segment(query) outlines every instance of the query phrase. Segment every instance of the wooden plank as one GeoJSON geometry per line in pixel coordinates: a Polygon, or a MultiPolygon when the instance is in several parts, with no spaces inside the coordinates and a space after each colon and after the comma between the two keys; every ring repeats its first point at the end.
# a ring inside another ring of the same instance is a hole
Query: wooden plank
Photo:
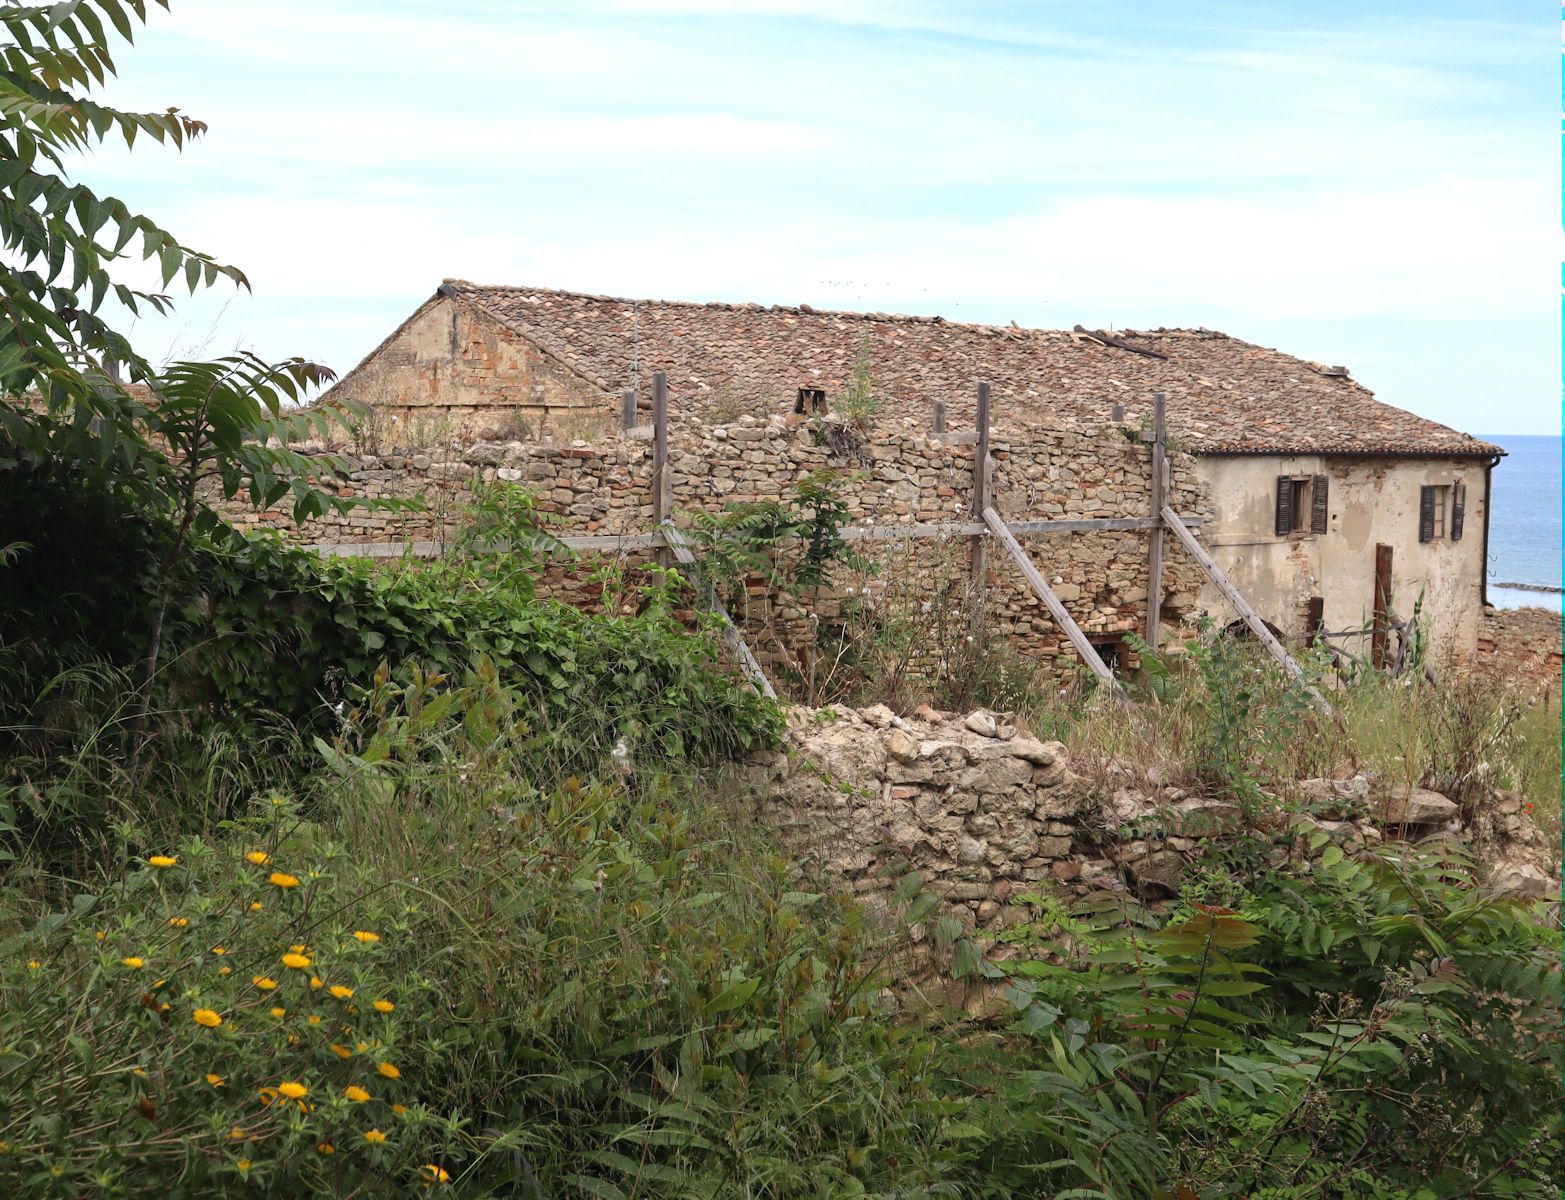
{"type": "Polygon", "coordinates": [[[1256,637],[1293,680],[1305,689],[1311,700],[1329,715],[1335,715],[1333,708],[1307,681],[1302,670],[1268,628],[1263,621],[1170,506],[1164,506],[1162,513],[1165,523],[1202,567],[1214,584],[1238,613],[1256,637]]]}
{"type": "Polygon", "coordinates": [[[984,521],[990,531],[1009,553],[1036,594],[1066,634],[1082,661],[1101,679],[1108,683],[1116,694],[1123,695],[1123,689],[1022,547],[993,508],[986,508],[983,512],[984,521]]]}
{"type": "Polygon", "coordinates": [[[978,441],[978,435],[976,431],[969,430],[965,431],[952,431],[938,432],[930,434],[930,440],[949,445],[976,445],[978,441]]]}
{"type": "Polygon", "coordinates": [[[1393,551],[1391,545],[1377,544],[1375,548],[1371,648],[1371,662],[1375,670],[1383,670],[1387,663],[1387,645],[1392,585],[1393,551]]]}
{"type": "Polygon", "coordinates": [[[1145,641],[1155,651],[1159,648],[1161,634],[1160,623],[1163,594],[1164,532],[1160,518],[1161,510],[1166,501],[1167,478],[1166,443],[1166,394],[1158,391],[1154,396],[1154,418],[1151,471],[1152,516],[1159,521],[1150,532],[1148,590],[1145,641]]]}
{"type": "MultiPolygon", "coordinates": [[[[972,501],[971,514],[973,518],[983,520],[989,508],[990,388],[989,381],[979,381],[977,389],[975,428],[977,437],[973,459],[972,501]]],[[[976,594],[974,614],[975,620],[980,610],[986,565],[986,539],[980,535],[973,538],[970,556],[970,584],[976,594]]]]}
{"type": "MultiPolygon", "coordinates": [[[[669,517],[668,454],[667,385],[666,372],[654,373],[653,418],[653,458],[651,484],[652,494],[652,515],[654,528],[661,528],[669,517]]],[[[668,563],[667,554],[660,549],[657,556],[660,565],[666,567],[668,563]]]]}
{"type": "MultiPolygon", "coordinates": [[[[839,531],[846,541],[867,541],[972,536],[988,533],[988,525],[978,522],[888,524],[880,526],[848,526],[839,531]]],[[[1139,531],[1153,528],[1159,523],[1151,517],[1042,520],[1010,522],[1007,527],[1017,535],[1139,531]]],[[[373,558],[438,557],[446,543],[428,540],[408,542],[364,543],[312,543],[304,547],[328,556],[373,558]]],[[[606,551],[657,548],[669,543],[656,531],[616,534],[562,535],[556,539],[569,549],[580,551],[606,551]]],[[[1198,527],[1205,523],[1202,517],[1184,518],[1187,526],[1198,527]]]]}
{"type": "Polygon", "coordinates": [[[632,390],[627,390],[622,393],[621,400],[621,417],[620,422],[622,431],[628,432],[636,426],[636,393],[632,390]]]}
{"type": "Polygon", "coordinates": [[[762,695],[776,701],[777,694],[724,606],[711,587],[700,580],[695,569],[697,565],[694,555],[682,533],[669,522],[662,527],[662,532],[678,561],[683,565],[692,569],[692,575],[701,588],[708,607],[718,616],[720,635],[736,658],[752,686],[762,695]]]}

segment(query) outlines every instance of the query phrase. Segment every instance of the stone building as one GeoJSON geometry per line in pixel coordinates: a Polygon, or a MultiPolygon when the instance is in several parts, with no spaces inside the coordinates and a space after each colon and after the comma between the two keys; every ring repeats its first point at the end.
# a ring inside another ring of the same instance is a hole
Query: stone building
{"type": "MultiPolygon", "coordinates": [[[[1474,651],[1484,597],[1489,478],[1501,449],[1381,402],[1340,368],[1316,364],[1209,330],[1067,331],[962,324],[935,317],[821,311],[811,307],[645,301],[449,280],[330,392],[373,409],[374,441],[388,448],[464,442],[463,462],[537,485],[578,527],[606,533],[648,528],[644,445],[620,437],[622,396],[629,391],[645,422],[654,371],[668,374],[676,509],[774,495],[817,464],[860,466],[867,479],[854,511],[884,521],[963,519],[971,482],[971,448],[934,429],[937,402],[953,432],[973,428],[977,380],[994,386],[995,501],[1006,519],[1146,516],[1151,511],[1147,449],[1154,392],[1166,393],[1175,506],[1205,522],[1200,539],[1265,620],[1286,639],[1368,626],[1375,608],[1377,560],[1384,603],[1405,618],[1418,606],[1440,655],[1465,657],[1474,651]],[[841,419],[863,431],[857,446],[821,446],[809,428],[841,419]]],[[[1103,642],[1141,626],[1148,592],[1145,530],[1051,539],[1036,553],[1080,623],[1103,642]]],[[[1176,623],[1204,608],[1226,621],[1233,613],[1177,546],[1166,557],[1165,616],[1176,623]]],[[[1050,638],[1048,616],[1022,600],[1008,610],[1011,622],[1050,638]]]]}

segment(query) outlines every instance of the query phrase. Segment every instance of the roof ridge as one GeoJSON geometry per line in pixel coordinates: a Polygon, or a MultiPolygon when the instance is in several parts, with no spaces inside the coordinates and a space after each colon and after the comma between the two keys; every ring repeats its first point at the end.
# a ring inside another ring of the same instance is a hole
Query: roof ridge
{"type": "MultiPolygon", "coordinates": [[[[767,304],[751,301],[700,301],[618,296],[523,284],[483,284],[448,276],[441,283],[461,290],[476,292],[522,292],[608,303],[704,310],[769,312],[835,318],[846,318],[896,324],[923,325],[932,324],[961,329],[982,330],[1005,334],[1021,332],[1049,334],[1068,338],[1081,335],[1072,330],[1010,324],[958,321],[943,316],[869,311],[827,309],[804,303],[795,305],[767,304]]],[[[1170,335],[1243,341],[1224,332],[1200,327],[1160,327],[1152,330],[1120,329],[1113,332],[1121,336],[1149,337],[1170,335]]]]}

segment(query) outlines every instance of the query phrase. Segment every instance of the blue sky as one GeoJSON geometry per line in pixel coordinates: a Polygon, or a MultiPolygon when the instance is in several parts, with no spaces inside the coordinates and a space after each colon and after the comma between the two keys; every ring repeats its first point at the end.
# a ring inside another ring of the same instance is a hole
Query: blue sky
{"type": "Polygon", "coordinates": [[[300,353],[346,371],[448,276],[637,296],[817,304],[1045,326],[1208,326],[1317,360],[1346,364],[1385,400],[1476,433],[1559,431],[1558,34],[1541,9],[1519,3],[1127,3],[844,0],[268,1],[177,0],[118,59],[122,74],[107,95],[124,106],[179,106],[212,127],[186,152],[101,150],[79,172],[250,275],[256,293],[182,300],[176,319],[138,324],[140,348],[157,358],[245,346],[271,358],[300,353]]]}

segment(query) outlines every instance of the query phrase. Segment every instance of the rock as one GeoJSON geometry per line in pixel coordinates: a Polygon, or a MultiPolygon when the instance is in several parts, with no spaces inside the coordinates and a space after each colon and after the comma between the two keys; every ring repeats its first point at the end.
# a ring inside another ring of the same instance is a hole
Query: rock
{"type": "Polygon", "coordinates": [[[1036,849],[1037,855],[1046,858],[1058,858],[1070,853],[1072,848],[1071,838],[1066,837],[1046,837],[1038,838],[1036,849]]]}
{"type": "Polygon", "coordinates": [[[1182,837],[1213,837],[1224,831],[1238,828],[1242,823],[1242,812],[1238,805],[1224,801],[1198,799],[1185,801],[1169,812],[1169,826],[1182,837]]]}
{"type": "Polygon", "coordinates": [[[937,724],[942,723],[949,719],[949,714],[932,708],[929,704],[920,704],[912,713],[913,718],[931,724],[937,724]]]}
{"type": "Polygon", "coordinates": [[[1149,799],[1129,789],[1121,788],[1111,794],[1104,806],[1110,819],[1119,822],[1128,822],[1153,812],[1154,806],[1149,799]]]}
{"type": "Polygon", "coordinates": [[[1143,898],[1166,897],[1177,895],[1185,862],[1182,855],[1174,851],[1164,849],[1150,852],[1125,864],[1139,893],[1143,898]]]}
{"type": "Polygon", "coordinates": [[[965,728],[974,733],[987,738],[997,737],[998,727],[995,716],[986,710],[979,709],[967,715],[963,723],[965,728]]]}
{"type": "Polygon", "coordinates": [[[1560,893],[1560,881],[1551,877],[1538,867],[1526,862],[1503,862],[1495,865],[1490,874],[1490,883],[1499,893],[1526,898],[1558,897],[1560,893]]]}
{"type": "Polygon", "coordinates": [[[896,728],[889,736],[886,741],[887,752],[891,757],[899,762],[911,764],[918,760],[920,753],[920,742],[905,731],[896,728]]]}
{"type": "Polygon", "coordinates": [[[1050,873],[1053,878],[1061,882],[1069,882],[1077,879],[1082,875],[1083,865],[1080,861],[1068,860],[1058,860],[1050,865],[1050,873]]]}
{"type": "Polygon", "coordinates": [[[1443,824],[1457,817],[1460,811],[1455,803],[1440,793],[1421,788],[1408,788],[1404,785],[1394,785],[1389,796],[1381,803],[1380,816],[1382,824],[1421,826],[1443,824]]]}
{"type": "Polygon", "coordinates": [[[895,718],[895,714],[886,706],[882,704],[876,704],[859,711],[865,721],[875,728],[885,728],[890,726],[895,718]]]}
{"type": "Polygon", "coordinates": [[[956,853],[959,860],[966,863],[976,863],[983,859],[985,852],[985,847],[983,843],[969,836],[963,836],[958,840],[956,853]]]}
{"type": "Polygon", "coordinates": [[[1015,737],[1009,744],[1011,754],[1035,766],[1042,767],[1049,767],[1054,765],[1057,759],[1056,753],[1043,743],[1028,737],[1015,737]]]}
{"type": "Polygon", "coordinates": [[[1321,778],[1307,779],[1298,781],[1297,787],[1300,794],[1307,802],[1318,807],[1323,811],[1336,815],[1345,815],[1351,810],[1367,802],[1370,792],[1369,780],[1361,774],[1348,780],[1321,778]]]}

